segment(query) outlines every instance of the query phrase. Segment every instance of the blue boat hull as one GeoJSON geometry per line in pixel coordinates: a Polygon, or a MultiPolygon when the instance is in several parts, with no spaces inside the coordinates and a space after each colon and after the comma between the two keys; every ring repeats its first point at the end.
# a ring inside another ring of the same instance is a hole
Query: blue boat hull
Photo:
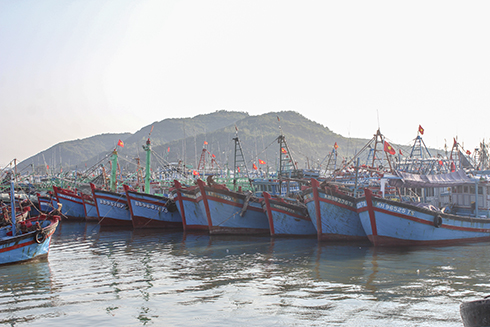
{"type": "Polygon", "coordinates": [[[83,200],[84,204],[85,215],[85,219],[89,221],[98,221],[98,217],[97,208],[94,200],[83,200]]]}
{"type": "Polygon", "coordinates": [[[478,241],[490,241],[490,219],[450,215],[420,207],[416,205],[375,197],[366,189],[366,197],[358,202],[357,206],[362,224],[369,239],[376,246],[401,246],[424,245],[449,245],[459,243],[478,241]]]}
{"type": "Polygon", "coordinates": [[[199,188],[186,188],[184,189],[179,186],[176,190],[177,195],[174,200],[175,200],[178,210],[181,216],[184,230],[209,231],[209,224],[205,213],[201,209],[200,202],[202,202],[201,194],[199,188]]]}
{"type": "Polygon", "coordinates": [[[269,223],[270,233],[271,236],[313,236],[317,234],[316,230],[305,207],[303,206],[284,202],[270,197],[268,193],[264,192],[264,198],[263,207],[266,211],[269,223]]]}
{"type": "MultiPolygon", "coordinates": [[[[41,231],[33,231],[13,237],[6,234],[11,230],[10,226],[6,227],[0,229],[0,264],[9,264],[22,262],[35,259],[40,259],[46,257],[48,254],[52,234],[55,232],[59,219],[55,218],[56,219],[40,221],[42,229],[41,231]]],[[[37,221],[37,218],[31,218],[25,222],[33,222],[37,221]]]]}
{"type": "Polygon", "coordinates": [[[93,197],[96,205],[100,226],[109,226],[132,227],[132,222],[130,213],[127,202],[126,195],[114,192],[106,191],[92,188],[93,197]]]}
{"type": "Polygon", "coordinates": [[[58,203],[62,204],[61,212],[63,215],[72,219],[85,219],[85,210],[82,198],[77,195],[68,194],[62,188],[53,187],[55,191],[56,196],[58,200],[58,203]]]}
{"type": "Polygon", "coordinates": [[[198,180],[199,185],[203,199],[200,203],[202,212],[205,212],[208,220],[210,222],[209,229],[210,234],[269,234],[270,232],[267,216],[263,210],[259,199],[252,197],[248,198],[244,193],[235,192],[225,189],[221,189],[205,186],[203,181],[198,180]]]}
{"type": "Polygon", "coordinates": [[[306,190],[304,196],[309,215],[312,217],[313,224],[317,232],[318,239],[322,241],[367,241],[367,237],[360,220],[357,210],[356,203],[356,199],[343,193],[333,191],[326,193],[325,189],[319,187],[317,182],[315,181],[310,189],[306,190]]]}
{"type": "Polygon", "coordinates": [[[127,189],[126,192],[132,223],[134,228],[182,228],[182,219],[173,200],[170,199],[164,196],[152,195],[138,192],[127,189]]]}

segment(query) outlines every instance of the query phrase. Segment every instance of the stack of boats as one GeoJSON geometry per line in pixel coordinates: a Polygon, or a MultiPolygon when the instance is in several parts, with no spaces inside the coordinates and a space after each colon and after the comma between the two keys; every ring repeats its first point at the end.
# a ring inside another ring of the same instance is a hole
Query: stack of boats
{"type": "MultiPolygon", "coordinates": [[[[298,169],[282,133],[277,139],[280,151],[279,168],[275,178],[249,179],[249,186],[238,186],[236,179],[240,174],[240,168],[236,158],[243,157],[238,137],[234,138],[235,144],[235,178],[230,178],[227,183],[216,182],[212,175],[206,179],[196,178],[190,181],[174,180],[167,194],[150,194],[150,174],[146,173],[144,186],[120,185],[120,193],[115,182],[111,179],[110,187],[102,187],[91,184],[90,193],[83,193],[73,189],[54,187],[50,198],[38,196],[42,211],[44,205],[53,207],[57,202],[62,204],[62,216],[71,219],[97,220],[102,226],[122,226],[136,228],[181,228],[187,231],[203,231],[212,234],[262,234],[274,236],[316,236],[319,241],[361,242],[369,241],[376,246],[441,245],[473,241],[490,240],[490,185],[481,171],[466,172],[454,165],[454,160],[410,158],[393,163],[394,151],[379,130],[359,154],[327,177],[321,178],[319,172],[298,169]],[[360,165],[360,156],[364,150],[369,151],[365,165],[360,165]],[[412,191],[418,191],[416,200],[412,195],[412,191]]],[[[412,149],[412,154],[416,148],[427,150],[419,134],[412,149]]],[[[145,147],[148,155],[146,171],[149,172],[151,144],[149,137],[145,147]]],[[[116,167],[117,151],[113,150],[112,167],[116,167]]]]}

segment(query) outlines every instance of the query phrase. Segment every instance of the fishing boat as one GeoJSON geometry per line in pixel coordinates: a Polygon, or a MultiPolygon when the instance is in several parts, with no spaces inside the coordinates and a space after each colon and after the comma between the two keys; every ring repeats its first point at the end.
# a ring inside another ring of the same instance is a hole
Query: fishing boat
{"type": "Polygon", "coordinates": [[[254,195],[251,179],[248,179],[248,183],[249,189],[242,188],[237,182],[240,175],[249,176],[240,141],[238,137],[238,130],[236,127],[236,135],[233,139],[235,144],[234,157],[234,170],[232,184],[233,190],[229,189],[226,185],[217,183],[213,180],[213,176],[208,176],[207,180],[207,184],[201,179],[197,180],[201,196],[201,201],[199,201],[199,205],[207,220],[210,234],[243,234],[250,235],[270,233],[268,219],[261,206],[262,199],[254,195]]]}
{"type": "Polygon", "coordinates": [[[262,206],[268,217],[270,233],[271,236],[313,236],[317,234],[316,230],[311,220],[306,207],[305,204],[295,199],[290,199],[283,197],[274,197],[267,192],[263,192],[263,199],[262,206]]]}
{"type": "MultiPolygon", "coordinates": [[[[311,178],[311,187],[304,190],[304,200],[317,232],[318,241],[367,241],[367,237],[359,218],[356,205],[358,199],[360,195],[360,185],[371,188],[379,188],[378,181],[385,171],[391,169],[390,154],[386,151],[387,143],[379,128],[373,136],[356,155],[339,168],[334,170],[331,176],[321,183],[317,179],[311,178]],[[360,165],[360,157],[364,152],[368,152],[365,165],[360,165]],[[352,164],[357,160],[355,166],[352,164]]],[[[336,143],[331,153],[336,157],[338,147],[336,143]]]]}
{"type": "Polygon", "coordinates": [[[96,207],[100,225],[103,226],[126,227],[133,227],[129,207],[125,192],[117,192],[117,186],[116,179],[118,154],[116,147],[112,153],[110,158],[111,166],[110,185],[109,189],[103,189],[99,188],[93,183],[89,183],[91,188],[92,194],[96,207]]]}
{"type": "MultiPolygon", "coordinates": [[[[48,255],[51,237],[59,223],[60,217],[56,215],[46,215],[42,215],[28,219],[17,223],[13,217],[12,224],[5,227],[0,228],[0,264],[6,264],[17,263],[35,259],[41,259],[48,255]]],[[[14,188],[12,182],[11,191],[11,198],[14,199],[14,188]]],[[[14,201],[12,201],[12,212],[15,212],[14,201]]]]}
{"type": "Polygon", "coordinates": [[[490,326],[490,299],[488,296],[484,298],[477,300],[465,302],[460,305],[460,314],[463,321],[464,327],[486,327],[490,326]]]}
{"type": "Polygon", "coordinates": [[[123,185],[125,191],[132,223],[134,228],[182,228],[182,218],[173,199],[162,195],[149,194],[136,191],[127,185],[123,185]]]}
{"type": "Polygon", "coordinates": [[[143,148],[146,153],[146,162],[144,192],[140,192],[125,184],[123,185],[128,203],[128,206],[132,222],[134,228],[182,228],[182,219],[172,198],[168,196],[154,194],[150,194],[151,188],[151,142],[149,136],[143,148]]]}
{"type": "MultiPolygon", "coordinates": [[[[358,201],[357,207],[362,225],[370,241],[376,246],[401,246],[424,245],[447,245],[466,242],[490,240],[490,221],[487,196],[488,186],[478,186],[479,180],[470,179],[462,169],[451,173],[432,175],[419,175],[402,172],[397,172],[391,183],[396,186],[450,189],[462,186],[474,186],[475,192],[472,197],[477,202],[472,213],[468,212],[468,215],[458,215],[450,213],[445,205],[443,210],[433,205],[421,202],[409,202],[384,198],[368,189],[365,190],[365,198],[358,201]]],[[[464,200],[468,202],[472,199],[468,193],[468,197],[464,200]]]]}
{"type": "Polygon", "coordinates": [[[81,195],[76,190],[72,190],[56,186],[53,185],[53,190],[58,202],[62,204],[62,210],[61,214],[65,216],[71,220],[84,220],[86,215],[83,200],[81,195]]]}
{"type": "Polygon", "coordinates": [[[184,231],[209,231],[209,223],[206,214],[201,210],[201,206],[199,204],[202,200],[199,185],[186,186],[182,185],[178,180],[174,180],[174,193],[176,194],[174,198],[176,205],[181,217],[184,231]]]}

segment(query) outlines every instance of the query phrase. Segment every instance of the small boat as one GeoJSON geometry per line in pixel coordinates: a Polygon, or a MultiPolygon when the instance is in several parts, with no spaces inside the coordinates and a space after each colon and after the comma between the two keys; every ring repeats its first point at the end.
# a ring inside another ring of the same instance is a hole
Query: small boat
{"type": "MultiPolygon", "coordinates": [[[[43,214],[17,223],[14,217],[11,225],[0,228],[0,264],[5,264],[18,263],[30,260],[43,258],[48,255],[51,237],[59,223],[60,217],[56,215],[47,215],[43,214]]],[[[13,192],[14,187],[12,182],[11,191],[11,198],[14,199],[13,192]]],[[[12,202],[12,212],[16,211],[12,202]]]]}
{"type": "Polygon", "coordinates": [[[48,255],[51,237],[59,223],[60,216],[47,216],[43,214],[42,215],[28,219],[18,224],[19,230],[15,230],[15,237],[13,233],[12,225],[6,227],[0,228],[0,264],[16,263],[44,257],[48,255]]]}
{"type": "Polygon", "coordinates": [[[486,327],[490,326],[490,299],[488,296],[480,300],[465,302],[460,305],[460,313],[463,321],[464,327],[486,327]]]}
{"type": "Polygon", "coordinates": [[[306,207],[303,203],[293,199],[289,200],[283,197],[273,197],[267,192],[263,192],[264,201],[262,203],[263,208],[267,215],[269,223],[270,233],[271,236],[313,236],[317,234],[316,230],[311,220],[306,207]]]}

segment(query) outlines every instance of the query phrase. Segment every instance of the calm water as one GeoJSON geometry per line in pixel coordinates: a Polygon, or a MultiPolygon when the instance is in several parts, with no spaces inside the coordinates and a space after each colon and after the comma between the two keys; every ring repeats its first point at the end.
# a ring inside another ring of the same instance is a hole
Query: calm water
{"type": "Polygon", "coordinates": [[[102,230],[95,224],[62,222],[53,238],[49,258],[45,261],[0,267],[0,325],[13,326],[169,326],[263,326],[272,325],[297,326],[462,326],[459,310],[460,303],[490,294],[490,258],[487,243],[438,248],[422,248],[414,250],[397,250],[377,249],[364,245],[349,246],[345,245],[319,244],[315,239],[272,239],[268,237],[222,237],[167,231],[102,230]]]}

